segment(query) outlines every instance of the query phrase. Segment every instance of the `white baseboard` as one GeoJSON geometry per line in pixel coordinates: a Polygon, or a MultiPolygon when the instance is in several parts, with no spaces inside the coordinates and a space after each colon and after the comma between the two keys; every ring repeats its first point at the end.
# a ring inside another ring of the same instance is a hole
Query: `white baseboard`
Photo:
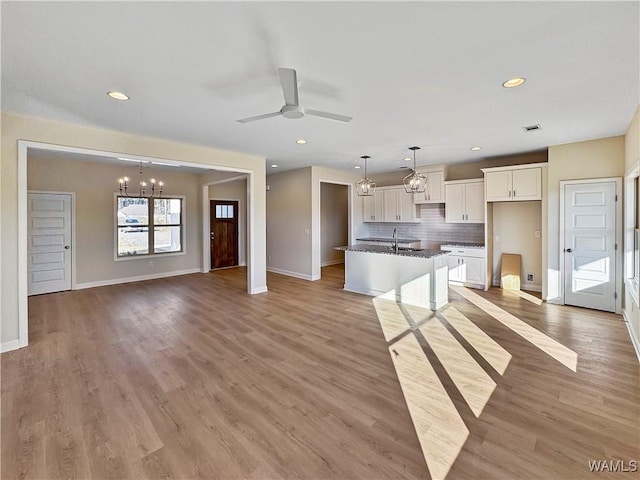
{"type": "Polygon", "coordinates": [[[329,266],[331,265],[344,264],[344,259],[340,259],[336,260],[326,261],[321,264],[321,267],[329,266]]]}
{"type": "MultiPolygon", "coordinates": [[[[521,290],[540,292],[542,292],[542,286],[540,285],[534,284],[522,283],[521,286],[521,290]]],[[[500,288],[500,284],[501,283],[493,281],[492,286],[495,287],[500,288]]]]}
{"type": "Polygon", "coordinates": [[[92,282],[78,283],[76,285],[76,290],[126,283],[170,277],[195,273],[201,273],[201,268],[195,268],[193,269],[187,269],[168,272],[155,273],[151,274],[129,277],[92,282]]]}
{"type": "Polygon", "coordinates": [[[266,271],[270,272],[284,275],[309,281],[315,281],[320,279],[320,276],[314,276],[286,270],[272,267],[267,267],[266,271]]]}
{"type": "Polygon", "coordinates": [[[263,286],[261,287],[257,287],[251,290],[250,294],[257,294],[264,293],[268,292],[267,286],[263,286]]]}
{"type": "Polygon", "coordinates": [[[627,309],[623,309],[622,313],[624,321],[626,325],[629,335],[631,339],[631,342],[635,350],[637,357],[640,363],[640,344],[639,340],[635,337],[634,333],[631,327],[630,318],[629,318],[627,309]]]}
{"type": "Polygon", "coordinates": [[[1,343],[0,345],[0,353],[8,352],[9,351],[16,350],[27,346],[27,342],[23,342],[19,339],[9,341],[1,343]]]}

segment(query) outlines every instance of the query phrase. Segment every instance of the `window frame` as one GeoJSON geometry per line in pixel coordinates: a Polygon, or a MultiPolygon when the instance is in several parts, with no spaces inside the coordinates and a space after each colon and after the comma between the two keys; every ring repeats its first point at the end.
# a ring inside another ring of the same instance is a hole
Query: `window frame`
{"type": "Polygon", "coordinates": [[[118,255],[118,237],[119,229],[124,226],[118,224],[118,198],[138,198],[134,196],[126,197],[118,192],[114,192],[114,198],[113,227],[114,239],[113,248],[114,262],[145,259],[150,259],[162,257],[186,255],[186,196],[182,195],[170,195],[159,197],[147,197],[148,203],[148,210],[149,220],[146,228],[148,228],[148,253],[129,255],[118,255]],[[181,242],[181,250],[174,252],[154,252],[154,237],[154,228],[158,226],[180,226],[181,242]],[[155,225],[154,220],[154,200],[170,200],[172,199],[181,200],[180,224],[165,224],[155,225]]]}

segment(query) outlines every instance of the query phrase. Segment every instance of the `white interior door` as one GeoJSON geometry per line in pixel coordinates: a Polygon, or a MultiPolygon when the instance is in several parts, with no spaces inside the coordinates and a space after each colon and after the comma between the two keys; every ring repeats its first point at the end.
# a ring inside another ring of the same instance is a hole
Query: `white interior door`
{"type": "Polygon", "coordinates": [[[62,291],[71,289],[71,194],[49,194],[29,193],[28,198],[28,295],[32,295],[62,291]]]}
{"type": "Polygon", "coordinates": [[[616,254],[615,250],[616,236],[616,210],[615,206],[616,184],[613,180],[603,182],[568,184],[564,185],[564,216],[565,220],[564,257],[564,279],[566,304],[614,312],[616,304],[616,254]]]}

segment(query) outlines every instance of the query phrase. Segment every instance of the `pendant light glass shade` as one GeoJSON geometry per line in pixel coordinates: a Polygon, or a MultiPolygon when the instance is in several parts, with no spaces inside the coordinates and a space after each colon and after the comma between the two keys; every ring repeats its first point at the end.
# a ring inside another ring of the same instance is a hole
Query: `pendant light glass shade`
{"type": "Polygon", "coordinates": [[[356,188],[356,192],[358,196],[371,196],[374,194],[376,187],[376,183],[367,177],[367,159],[371,157],[367,155],[360,157],[364,159],[364,177],[355,184],[356,188]]]}
{"type": "Polygon", "coordinates": [[[416,171],[416,166],[415,153],[415,151],[421,148],[416,146],[408,148],[413,151],[413,172],[405,177],[403,181],[406,193],[421,193],[425,192],[427,185],[427,179],[425,175],[421,174],[416,171]]]}

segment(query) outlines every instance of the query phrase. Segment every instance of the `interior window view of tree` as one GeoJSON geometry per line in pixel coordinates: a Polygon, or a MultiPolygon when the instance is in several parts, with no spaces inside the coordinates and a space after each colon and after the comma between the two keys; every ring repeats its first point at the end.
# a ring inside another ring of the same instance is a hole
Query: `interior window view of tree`
{"type": "Polygon", "coordinates": [[[182,252],[182,198],[162,198],[156,199],[119,197],[117,199],[117,253],[118,257],[176,252],[182,252]],[[154,249],[149,249],[152,244],[154,249]]]}

